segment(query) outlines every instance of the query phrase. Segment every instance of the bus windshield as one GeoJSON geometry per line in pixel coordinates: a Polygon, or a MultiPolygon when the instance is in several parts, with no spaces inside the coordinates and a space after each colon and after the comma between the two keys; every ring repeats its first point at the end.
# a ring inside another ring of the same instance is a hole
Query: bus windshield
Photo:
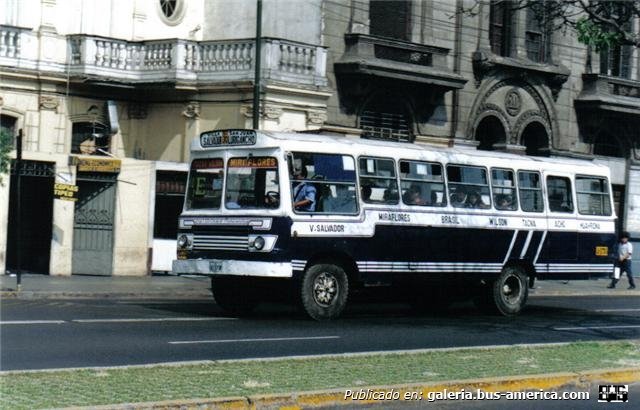
{"type": "Polygon", "coordinates": [[[222,186],[224,170],[223,169],[223,160],[220,158],[210,158],[206,159],[193,159],[191,166],[188,190],[186,198],[186,209],[219,209],[221,203],[222,193],[222,186]]]}
{"type": "Polygon", "coordinates": [[[272,157],[237,157],[229,159],[227,180],[226,184],[225,205],[227,209],[274,209],[279,207],[279,188],[277,163],[277,159],[272,157]]]}

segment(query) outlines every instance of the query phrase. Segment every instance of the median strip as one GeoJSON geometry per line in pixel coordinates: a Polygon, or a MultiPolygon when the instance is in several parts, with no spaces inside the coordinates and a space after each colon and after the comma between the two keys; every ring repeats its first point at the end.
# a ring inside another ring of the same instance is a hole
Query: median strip
{"type": "Polygon", "coordinates": [[[220,401],[223,397],[238,397],[243,398],[269,395],[302,397],[301,392],[324,390],[360,389],[369,386],[393,386],[407,384],[443,383],[453,380],[461,381],[497,377],[515,378],[523,376],[565,372],[579,379],[577,373],[601,369],[640,368],[640,340],[608,342],[582,342],[552,346],[519,346],[496,349],[475,348],[414,353],[326,358],[322,360],[314,359],[276,359],[268,361],[210,362],[191,364],[146,366],[142,367],[101,368],[29,372],[0,372],[0,408],[23,409],[110,405],[120,403],[171,401],[185,402],[191,399],[220,401]]]}

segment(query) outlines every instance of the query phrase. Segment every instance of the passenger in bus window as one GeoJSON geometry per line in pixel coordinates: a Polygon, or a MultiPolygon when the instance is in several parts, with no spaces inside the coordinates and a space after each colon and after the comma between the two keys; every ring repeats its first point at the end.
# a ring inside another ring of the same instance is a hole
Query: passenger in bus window
{"type": "Polygon", "coordinates": [[[475,191],[471,191],[467,196],[466,207],[468,208],[483,209],[487,209],[488,205],[484,204],[480,195],[475,191]]]}
{"type": "Polygon", "coordinates": [[[501,210],[513,210],[514,208],[513,199],[510,195],[502,194],[498,194],[500,195],[496,195],[495,199],[496,205],[496,209],[501,210]]]}
{"type": "Polygon", "coordinates": [[[466,203],[467,198],[466,191],[463,186],[457,186],[454,193],[450,196],[451,201],[451,205],[454,207],[466,207],[466,203]]]}
{"type": "Polygon", "coordinates": [[[403,196],[403,202],[408,205],[429,205],[427,201],[422,198],[421,188],[413,183],[407,190],[403,196]]]}
{"type": "Polygon", "coordinates": [[[372,190],[371,186],[367,185],[363,185],[361,188],[361,196],[363,201],[365,202],[369,202],[371,197],[372,191],[372,190]]]}
{"type": "Polygon", "coordinates": [[[303,180],[307,178],[307,171],[305,166],[303,166],[299,169],[294,169],[294,178],[301,182],[296,185],[293,190],[294,206],[295,210],[307,212],[314,212],[316,204],[316,188],[312,185],[303,180]]]}

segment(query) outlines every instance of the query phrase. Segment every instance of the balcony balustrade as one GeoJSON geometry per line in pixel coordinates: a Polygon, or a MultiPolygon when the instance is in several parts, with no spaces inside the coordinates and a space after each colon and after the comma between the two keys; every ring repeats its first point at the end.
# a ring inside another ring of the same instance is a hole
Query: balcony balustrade
{"type": "MultiPolygon", "coordinates": [[[[0,26],[0,66],[14,69],[47,71],[77,77],[85,77],[98,80],[125,83],[183,82],[196,84],[235,81],[252,81],[254,76],[255,52],[255,41],[251,39],[200,41],[176,39],[137,41],[128,41],[91,35],[43,36],[29,29],[9,26],[0,26]]],[[[326,86],[326,48],[283,39],[263,38],[261,52],[262,79],[305,86],[326,86]]]]}

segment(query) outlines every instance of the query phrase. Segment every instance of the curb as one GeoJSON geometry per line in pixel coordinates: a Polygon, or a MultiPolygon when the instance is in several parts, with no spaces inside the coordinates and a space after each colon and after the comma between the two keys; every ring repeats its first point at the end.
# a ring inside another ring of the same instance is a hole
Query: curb
{"type": "MultiPolygon", "coordinates": [[[[355,388],[353,391],[376,392],[397,392],[399,400],[406,401],[405,394],[418,394],[425,402],[430,393],[445,392],[475,391],[477,389],[490,392],[505,392],[546,390],[550,391],[564,387],[575,386],[586,390],[596,382],[601,382],[627,384],[640,381],[640,367],[635,368],[609,369],[571,373],[559,373],[476,379],[472,380],[459,380],[443,382],[407,384],[355,388]]],[[[90,406],[95,410],[128,410],[135,409],[158,410],[179,410],[187,408],[226,409],[263,409],[280,408],[299,409],[326,406],[382,404],[384,400],[365,399],[361,400],[345,399],[346,388],[330,390],[220,398],[177,400],[97,406],[90,406]]],[[[79,410],[85,407],[72,407],[67,410],[79,410]]]]}
{"type": "Polygon", "coordinates": [[[0,299],[19,299],[23,300],[38,299],[188,299],[192,300],[197,299],[205,299],[210,300],[212,297],[210,292],[195,292],[191,293],[183,292],[146,292],[142,293],[130,292],[53,292],[31,291],[0,291],[0,299]]]}

